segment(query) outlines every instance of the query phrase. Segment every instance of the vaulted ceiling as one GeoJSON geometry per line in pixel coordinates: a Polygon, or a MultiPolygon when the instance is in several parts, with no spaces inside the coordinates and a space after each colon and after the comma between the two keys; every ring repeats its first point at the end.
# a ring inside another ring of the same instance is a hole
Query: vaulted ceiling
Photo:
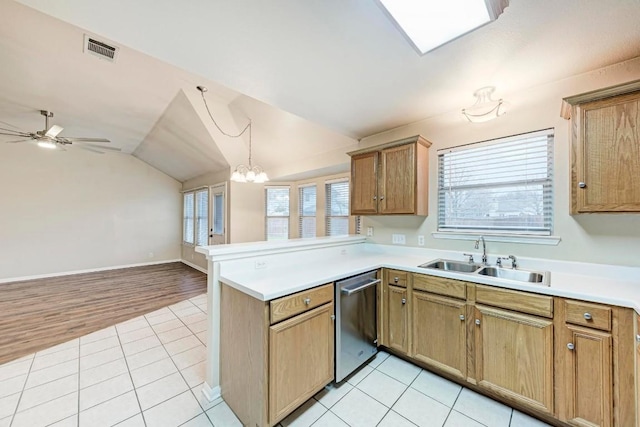
{"type": "Polygon", "coordinates": [[[640,5],[637,0],[512,0],[498,20],[423,56],[417,55],[375,1],[312,1],[282,0],[275,3],[256,0],[191,0],[187,2],[68,0],[59,3],[48,0],[0,0],[0,120],[27,130],[41,129],[43,124],[37,109],[54,110],[55,122],[64,126],[66,135],[108,137],[116,145],[182,181],[202,173],[246,160],[248,142],[224,138],[211,124],[194,85],[206,84],[213,111],[231,133],[242,128],[250,116],[254,125],[254,156],[282,177],[301,176],[304,167],[331,167],[331,162],[344,163],[346,158],[339,155],[356,144],[356,139],[422,119],[456,111],[475,102],[471,94],[480,86],[495,85],[497,96],[509,99],[516,107],[527,103],[518,94],[540,85],[640,56],[640,5]],[[82,53],[82,39],[85,32],[118,45],[122,49],[116,63],[107,63],[82,53]]]}

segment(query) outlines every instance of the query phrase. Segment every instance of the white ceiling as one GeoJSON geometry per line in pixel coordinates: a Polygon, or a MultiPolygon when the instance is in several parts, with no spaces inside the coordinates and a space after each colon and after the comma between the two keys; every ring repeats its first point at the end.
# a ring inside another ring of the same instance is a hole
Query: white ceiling
{"type": "MultiPolygon", "coordinates": [[[[497,86],[496,95],[519,105],[528,102],[518,96],[539,85],[640,56],[640,3],[636,0],[513,0],[497,21],[420,57],[374,1],[325,0],[321,1],[279,0],[277,4],[260,0],[190,0],[186,2],[147,0],[64,0],[19,0],[24,4],[74,25],[68,25],[8,0],[0,0],[0,119],[27,129],[42,125],[37,109],[46,108],[56,112],[55,122],[66,127],[63,135],[107,137],[131,153],[144,141],[136,154],[153,164],[168,155],[158,148],[170,142],[171,127],[183,119],[168,106],[184,91],[180,110],[203,123],[209,134],[197,132],[202,144],[217,143],[221,153],[209,153],[216,168],[246,159],[247,148],[221,137],[209,122],[193,87],[205,83],[211,91],[206,95],[226,111],[231,123],[240,129],[248,116],[254,121],[254,158],[272,168],[353,146],[352,140],[429,117],[435,117],[473,104],[473,90],[486,85],[497,86]],[[116,65],[85,56],[79,45],[84,28],[123,47],[116,65]],[[165,120],[165,131],[155,153],[144,151],[154,148],[152,130],[159,120],[165,120]]],[[[181,180],[210,166],[192,164],[187,155],[181,172],[170,172],[181,180]]],[[[302,171],[287,170],[293,176],[302,171]]]]}

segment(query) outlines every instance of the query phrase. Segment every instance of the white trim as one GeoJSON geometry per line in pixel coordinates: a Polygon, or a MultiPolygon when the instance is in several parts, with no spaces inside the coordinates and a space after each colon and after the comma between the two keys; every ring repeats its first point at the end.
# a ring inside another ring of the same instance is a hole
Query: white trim
{"type": "Polygon", "coordinates": [[[203,382],[202,394],[209,403],[215,405],[223,401],[221,393],[221,389],[220,386],[213,387],[213,388],[208,385],[207,382],[203,382]]]}
{"type": "Polygon", "coordinates": [[[495,145],[495,144],[516,141],[523,139],[527,139],[541,137],[555,136],[555,128],[551,127],[546,129],[502,137],[476,142],[469,143],[445,148],[438,149],[436,153],[438,155],[465,150],[473,148],[495,145]]]}
{"type": "Polygon", "coordinates": [[[545,245],[557,245],[561,242],[561,237],[557,236],[518,235],[505,235],[477,233],[447,232],[432,232],[432,237],[436,239],[467,240],[477,240],[480,235],[484,237],[486,241],[500,242],[519,243],[545,245]]]}
{"type": "Polygon", "coordinates": [[[177,262],[182,262],[182,259],[169,259],[171,260],[156,261],[152,262],[138,263],[97,268],[53,273],[49,273],[30,276],[25,276],[10,278],[0,278],[0,283],[5,283],[17,281],[33,280],[38,279],[65,276],[70,275],[87,273],[105,271],[126,268],[145,266],[177,262]]]}
{"type": "Polygon", "coordinates": [[[202,272],[206,274],[208,273],[208,270],[193,263],[187,261],[183,259],[179,260],[184,264],[190,267],[202,272]]]}
{"type": "Polygon", "coordinates": [[[344,177],[336,178],[325,180],[325,184],[330,184],[342,182],[347,182],[349,181],[349,177],[347,176],[344,177]]]}

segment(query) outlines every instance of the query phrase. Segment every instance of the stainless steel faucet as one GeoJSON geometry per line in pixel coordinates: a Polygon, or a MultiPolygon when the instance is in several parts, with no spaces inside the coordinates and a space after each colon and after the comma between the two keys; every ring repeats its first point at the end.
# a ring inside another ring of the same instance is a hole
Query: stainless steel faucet
{"type": "Polygon", "coordinates": [[[482,263],[485,265],[487,265],[487,261],[486,246],[485,240],[483,236],[480,236],[475,242],[475,249],[478,249],[479,247],[480,241],[482,241],[483,252],[482,259],[482,263]]]}

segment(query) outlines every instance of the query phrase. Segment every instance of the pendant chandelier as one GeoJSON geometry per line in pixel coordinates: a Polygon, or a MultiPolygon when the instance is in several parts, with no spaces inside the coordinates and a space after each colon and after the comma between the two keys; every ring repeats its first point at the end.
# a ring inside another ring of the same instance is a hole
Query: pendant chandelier
{"type": "Polygon", "coordinates": [[[241,164],[237,165],[235,169],[231,175],[230,180],[236,182],[244,182],[263,183],[269,180],[268,176],[260,166],[252,164],[252,124],[250,119],[249,122],[241,132],[236,135],[229,134],[223,131],[212,116],[205,98],[204,93],[209,90],[203,86],[197,86],[197,88],[201,93],[205,106],[209,116],[218,130],[224,135],[231,138],[240,138],[247,130],[249,133],[249,150],[248,163],[247,165],[241,164]]]}

